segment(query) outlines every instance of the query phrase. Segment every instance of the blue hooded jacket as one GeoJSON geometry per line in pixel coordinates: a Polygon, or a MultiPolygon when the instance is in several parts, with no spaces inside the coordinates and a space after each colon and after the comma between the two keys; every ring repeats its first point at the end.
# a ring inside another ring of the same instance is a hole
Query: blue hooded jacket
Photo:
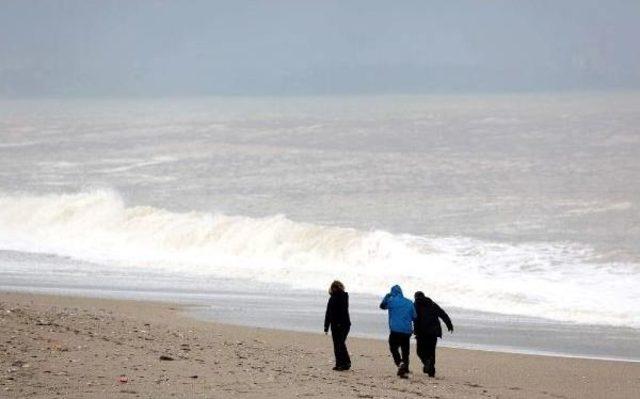
{"type": "Polygon", "coordinates": [[[408,334],[413,334],[412,323],[417,317],[417,315],[412,301],[404,297],[401,289],[399,285],[394,285],[389,293],[385,296],[380,305],[381,310],[382,309],[388,310],[389,326],[391,332],[396,332],[408,334]]]}

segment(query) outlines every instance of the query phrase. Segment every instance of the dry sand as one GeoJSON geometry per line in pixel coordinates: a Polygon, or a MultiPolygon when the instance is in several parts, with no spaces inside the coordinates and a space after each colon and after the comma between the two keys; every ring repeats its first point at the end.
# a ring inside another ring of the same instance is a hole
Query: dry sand
{"type": "MultiPolygon", "coordinates": [[[[349,338],[348,344],[354,368],[347,372],[333,372],[331,338],[323,335],[232,326],[193,320],[179,306],[169,304],[7,293],[0,293],[0,398],[263,398],[332,397],[355,398],[636,398],[640,397],[640,363],[614,362],[439,348],[438,375],[434,380],[423,374],[417,359],[413,353],[412,373],[407,381],[397,378],[385,341],[349,338]],[[174,360],[161,360],[165,356],[174,360]]],[[[319,329],[323,319],[319,314],[319,329]]]]}

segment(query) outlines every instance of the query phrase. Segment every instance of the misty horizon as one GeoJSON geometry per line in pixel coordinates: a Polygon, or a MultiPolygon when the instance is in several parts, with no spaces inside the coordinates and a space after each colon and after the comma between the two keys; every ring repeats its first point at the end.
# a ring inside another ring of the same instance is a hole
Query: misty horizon
{"type": "Polygon", "coordinates": [[[454,4],[425,1],[408,1],[397,5],[379,1],[325,2],[214,2],[194,1],[186,3],[151,1],[129,3],[106,1],[9,1],[0,4],[0,97],[95,96],[254,95],[403,94],[534,91],[633,90],[640,88],[640,52],[635,38],[640,37],[640,3],[632,1],[599,2],[595,1],[461,1],[454,4]]]}

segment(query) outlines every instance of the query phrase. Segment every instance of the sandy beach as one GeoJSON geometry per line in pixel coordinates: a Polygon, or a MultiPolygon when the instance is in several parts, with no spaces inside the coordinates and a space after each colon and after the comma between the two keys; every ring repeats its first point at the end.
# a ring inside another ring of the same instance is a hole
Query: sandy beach
{"type": "Polygon", "coordinates": [[[0,0],[0,399],[204,398],[447,398],[640,399],[640,35],[640,0],[403,1],[166,1],[0,0]]]}
{"type": "Polygon", "coordinates": [[[514,354],[443,348],[438,351],[438,377],[432,379],[423,374],[414,353],[412,359],[412,373],[407,381],[397,378],[385,341],[351,338],[348,342],[353,361],[353,370],[346,372],[331,371],[333,361],[330,338],[322,335],[233,326],[200,321],[192,318],[179,306],[173,304],[7,293],[0,296],[0,398],[103,398],[120,397],[143,398],[258,398],[337,397],[360,398],[408,398],[412,397],[457,398],[634,398],[640,390],[640,363],[634,363],[514,354]]]}

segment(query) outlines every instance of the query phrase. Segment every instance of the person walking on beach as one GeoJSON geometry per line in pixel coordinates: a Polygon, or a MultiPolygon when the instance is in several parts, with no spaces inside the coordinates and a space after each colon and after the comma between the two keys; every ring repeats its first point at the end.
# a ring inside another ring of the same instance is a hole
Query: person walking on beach
{"type": "Polygon", "coordinates": [[[421,291],[417,291],[414,296],[415,300],[414,304],[417,317],[414,323],[414,329],[417,345],[417,353],[423,364],[423,372],[427,374],[431,377],[434,377],[436,372],[435,368],[437,339],[442,337],[442,330],[439,318],[442,319],[446,325],[449,332],[453,333],[454,328],[450,319],[446,312],[436,303],[429,298],[421,291]]]}
{"type": "Polygon", "coordinates": [[[336,280],[330,285],[329,292],[330,297],[328,301],[325,315],[324,330],[326,335],[330,327],[332,336],[335,358],[335,366],[332,370],[341,371],[345,371],[351,369],[351,360],[345,342],[349,333],[351,324],[349,315],[348,302],[349,298],[344,286],[340,281],[336,280]]]}
{"type": "Polygon", "coordinates": [[[416,311],[412,302],[403,296],[400,285],[394,285],[391,289],[390,293],[386,294],[380,305],[380,309],[388,310],[389,327],[390,331],[389,340],[389,346],[394,362],[398,368],[397,375],[403,378],[408,378],[409,368],[410,346],[410,338],[412,334],[412,323],[416,316],[416,311]],[[399,353],[400,348],[401,354],[399,353]]]}

